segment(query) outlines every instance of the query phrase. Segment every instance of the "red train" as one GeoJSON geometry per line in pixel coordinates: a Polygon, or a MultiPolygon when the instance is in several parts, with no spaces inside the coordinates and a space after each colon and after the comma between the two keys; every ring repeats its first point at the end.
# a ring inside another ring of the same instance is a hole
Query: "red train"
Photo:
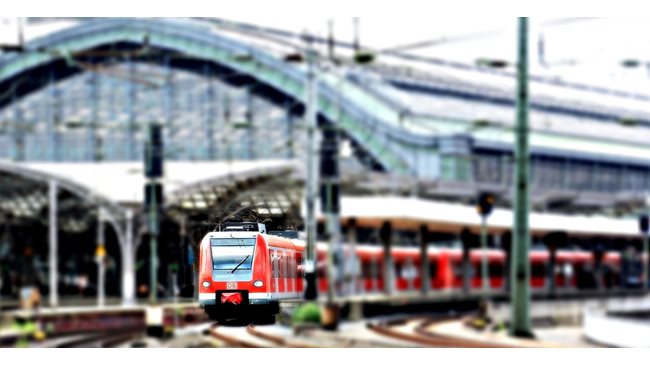
{"type": "MultiPolygon", "coordinates": [[[[244,223],[226,227],[226,231],[212,232],[205,235],[200,246],[199,283],[199,301],[211,319],[221,320],[238,317],[244,312],[253,315],[259,319],[269,319],[277,313],[279,300],[303,298],[304,287],[302,271],[305,247],[303,241],[267,234],[263,224],[244,223]]],[[[560,251],[556,255],[555,284],[558,291],[573,291],[594,287],[594,257],[589,251],[560,251]]],[[[430,276],[428,283],[432,291],[448,292],[461,291],[463,286],[463,263],[461,250],[449,248],[430,248],[427,253],[430,276]]],[[[376,245],[356,245],[356,289],[364,293],[382,292],[384,288],[382,248],[376,245]]],[[[419,248],[394,247],[392,251],[393,265],[394,293],[419,290],[422,284],[419,248]]],[[[505,290],[507,272],[505,251],[493,249],[484,251],[472,250],[470,254],[470,284],[472,288],[482,288],[481,267],[482,256],[486,255],[488,259],[489,287],[494,292],[505,290]]],[[[549,253],[545,251],[530,251],[531,281],[532,292],[547,291],[549,253]]],[[[607,252],[603,259],[604,287],[615,287],[621,283],[621,254],[616,252],[607,252]]],[[[317,250],[317,262],[318,286],[320,293],[325,293],[328,287],[326,271],[326,245],[319,244],[317,250]]],[[[626,271],[626,275],[634,278],[630,283],[642,279],[638,264],[635,271],[626,271]]]]}

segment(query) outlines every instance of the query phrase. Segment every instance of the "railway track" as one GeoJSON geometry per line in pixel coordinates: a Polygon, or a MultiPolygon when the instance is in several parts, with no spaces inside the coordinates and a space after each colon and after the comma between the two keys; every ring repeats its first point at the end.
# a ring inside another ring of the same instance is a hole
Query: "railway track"
{"type": "Polygon", "coordinates": [[[368,328],[377,333],[390,338],[410,342],[429,347],[444,348],[507,348],[514,347],[494,342],[473,340],[439,333],[429,329],[438,323],[445,322],[456,318],[445,318],[437,319],[418,317],[410,317],[401,319],[393,320],[372,324],[368,324],[368,328]]]}
{"type": "MultiPolygon", "coordinates": [[[[227,328],[215,324],[210,327],[209,333],[215,338],[231,346],[247,348],[268,348],[272,347],[289,348],[320,348],[324,346],[318,345],[316,339],[312,342],[306,342],[302,340],[291,340],[287,337],[263,331],[253,325],[249,325],[244,328],[227,328]],[[229,331],[224,330],[229,329],[229,331]]],[[[347,343],[338,345],[338,347],[350,347],[347,343]]]]}
{"type": "Polygon", "coordinates": [[[298,334],[288,334],[280,335],[275,332],[270,332],[251,325],[244,327],[225,327],[214,324],[208,329],[211,336],[230,346],[248,348],[268,348],[272,347],[291,348],[316,348],[331,347],[338,348],[361,347],[378,347],[382,348],[395,347],[475,348],[506,348],[531,346],[530,344],[504,343],[488,340],[470,339],[441,332],[435,330],[435,326],[451,320],[460,320],[456,317],[433,318],[422,316],[412,316],[371,323],[367,324],[367,328],[376,335],[368,337],[359,332],[358,339],[346,335],[315,330],[308,330],[298,334]],[[382,337],[384,340],[372,338],[382,337]]]}
{"type": "Polygon", "coordinates": [[[144,331],[140,330],[130,330],[128,331],[123,331],[118,333],[112,332],[108,332],[92,333],[87,335],[83,335],[66,339],[59,342],[54,346],[57,348],[87,348],[91,347],[110,348],[126,342],[144,335],[144,331]]]}

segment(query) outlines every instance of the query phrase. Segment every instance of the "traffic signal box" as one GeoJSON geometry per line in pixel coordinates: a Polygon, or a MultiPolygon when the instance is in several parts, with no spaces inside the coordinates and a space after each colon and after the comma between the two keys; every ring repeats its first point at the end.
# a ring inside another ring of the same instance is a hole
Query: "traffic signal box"
{"type": "Polygon", "coordinates": [[[158,124],[151,124],[149,128],[149,139],[145,146],[145,176],[148,178],[161,178],[163,175],[163,149],[162,126],[158,124]]]}
{"type": "Polygon", "coordinates": [[[477,205],[477,210],[480,216],[487,216],[491,214],[495,200],[495,195],[488,193],[481,193],[479,197],[477,205]]]}

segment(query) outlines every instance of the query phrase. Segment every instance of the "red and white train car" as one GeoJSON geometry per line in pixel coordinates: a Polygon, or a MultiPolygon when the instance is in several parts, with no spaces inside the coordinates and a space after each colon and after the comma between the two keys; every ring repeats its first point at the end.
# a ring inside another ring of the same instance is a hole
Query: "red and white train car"
{"type": "MultiPolygon", "coordinates": [[[[226,231],[207,233],[200,244],[199,301],[211,318],[216,319],[236,318],[247,312],[259,319],[269,319],[279,311],[279,300],[302,299],[304,293],[303,266],[305,246],[302,241],[267,234],[263,224],[245,223],[238,226],[228,227],[226,231]]],[[[391,286],[395,293],[419,290],[424,283],[433,291],[463,291],[463,265],[462,250],[453,248],[429,248],[427,254],[429,279],[423,282],[420,250],[412,247],[394,247],[391,251],[393,265],[391,269],[394,282],[391,286]]],[[[589,287],[579,280],[594,273],[594,258],[591,252],[558,250],[553,270],[556,288],[571,291],[589,287]]],[[[481,267],[483,257],[487,257],[489,288],[493,291],[505,290],[506,278],[509,274],[506,253],[500,249],[470,250],[470,289],[483,288],[481,267]]],[[[357,290],[365,293],[384,292],[384,276],[383,249],[376,245],[356,245],[357,290]]],[[[534,250],[530,252],[531,286],[534,292],[542,292],[548,290],[549,252],[534,250]]],[[[326,293],[328,286],[327,265],[327,245],[321,243],[317,248],[317,285],[320,293],[326,293]]],[[[616,252],[607,252],[603,258],[603,265],[608,267],[608,273],[618,276],[621,266],[621,255],[616,252]]],[[[617,286],[619,280],[610,276],[608,286],[617,286]]]]}
{"type": "Polygon", "coordinates": [[[248,225],[252,231],[240,231],[242,227],[235,227],[233,231],[209,232],[203,239],[200,245],[199,280],[199,301],[210,317],[216,319],[234,316],[242,310],[249,310],[250,305],[256,308],[252,313],[262,318],[269,317],[278,312],[278,300],[302,297],[303,287],[302,274],[298,274],[298,265],[302,260],[304,246],[301,242],[266,234],[263,224],[246,224],[242,224],[243,230],[248,230],[248,225]]]}

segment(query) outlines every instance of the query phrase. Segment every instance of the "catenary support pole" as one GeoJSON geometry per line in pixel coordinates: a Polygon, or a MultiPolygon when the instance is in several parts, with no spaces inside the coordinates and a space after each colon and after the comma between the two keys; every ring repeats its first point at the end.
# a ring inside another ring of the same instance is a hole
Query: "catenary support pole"
{"type": "Polygon", "coordinates": [[[307,61],[308,65],[306,78],[305,91],[305,110],[307,151],[306,158],[306,172],[307,178],[305,184],[305,226],[307,238],[306,249],[305,274],[306,285],[305,296],[305,300],[314,300],[317,298],[316,277],[316,229],[315,206],[317,193],[318,179],[317,153],[315,150],[319,144],[316,141],[317,117],[317,107],[316,103],[317,87],[317,79],[314,56],[310,36],[305,38],[307,45],[307,61]]]}
{"type": "Polygon", "coordinates": [[[529,313],[530,293],[530,271],[528,257],[529,241],[530,243],[528,218],[529,210],[529,158],[528,135],[528,46],[527,42],[528,24],[527,18],[518,18],[518,53],[517,74],[516,123],[515,131],[516,135],[514,181],[514,199],[515,205],[513,241],[513,263],[511,267],[511,278],[512,288],[511,293],[512,315],[510,333],[515,336],[532,337],[532,331],[529,313]]]}
{"type": "Polygon", "coordinates": [[[49,184],[49,281],[49,303],[52,308],[58,306],[58,239],[57,196],[58,189],[56,181],[50,179],[49,184]]]}

